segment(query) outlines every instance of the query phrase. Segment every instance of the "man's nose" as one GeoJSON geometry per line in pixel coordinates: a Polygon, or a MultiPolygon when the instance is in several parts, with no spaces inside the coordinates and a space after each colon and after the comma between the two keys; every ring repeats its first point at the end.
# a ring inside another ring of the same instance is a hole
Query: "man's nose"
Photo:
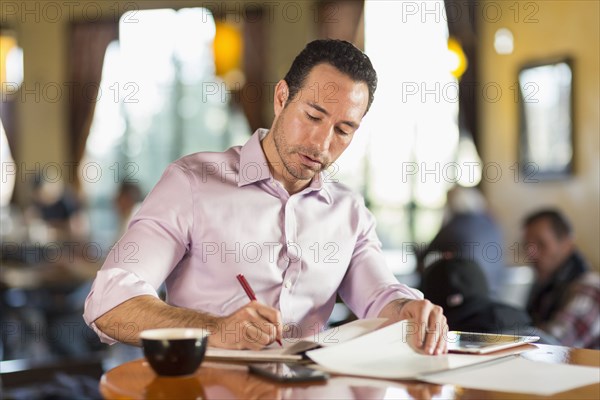
{"type": "Polygon", "coordinates": [[[316,129],[311,136],[311,143],[312,147],[319,151],[319,153],[327,152],[329,149],[333,135],[333,126],[326,124],[324,124],[316,129]]]}

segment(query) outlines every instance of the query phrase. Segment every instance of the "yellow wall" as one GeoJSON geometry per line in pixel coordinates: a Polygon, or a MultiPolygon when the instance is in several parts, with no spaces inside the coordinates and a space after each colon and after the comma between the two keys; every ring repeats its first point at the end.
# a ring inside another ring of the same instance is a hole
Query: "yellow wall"
{"type": "Polygon", "coordinates": [[[479,42],[481,84],[498,84],[503,93],[496,103],[479,95],[482,154],[485,163],[497,163],[501,166],[502,176],[497,182],[484,181],[484,190],[506,234],[506,260],[512,264],[515,260],[516,251],[510,250],[510,246],[519,241],[521,219],[528,213],[542,206],[556,206],[563,210],[572,221],[576,232],[576,242],[595,269],[600,267],[600,252],[598,244],[600,239],[600,72],[600,1],[558,0],[554,1],[522,1],[517,3],[512,1],[488,1],[482,4],[493,3],[484,13],[484,7],[478,12],[480,33],[479,42]],[[518,161],[518,104],[515,100],[513,86],[517,78],[518,69],[527,62],[563,55],[571,56],[574,61],[574,102],[575,175],[568,180],[533,183],[524,183],[522,179],[516,179],[511,167],[518,161]],[[493,47],[494,34],[501,26],[510,29],[514,36],[514,52],[509,55],[497,55],[493,47]]]}

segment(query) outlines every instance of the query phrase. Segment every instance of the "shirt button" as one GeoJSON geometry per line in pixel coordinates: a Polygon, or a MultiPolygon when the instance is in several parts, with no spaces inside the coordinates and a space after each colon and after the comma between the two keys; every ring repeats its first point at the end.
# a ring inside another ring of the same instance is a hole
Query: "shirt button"
{"type": "Polygon", "coordinates": [[[290,280],[287,280],[284,284],[285,288],[288,289],[290,288],[292,284],[290,280]]]}

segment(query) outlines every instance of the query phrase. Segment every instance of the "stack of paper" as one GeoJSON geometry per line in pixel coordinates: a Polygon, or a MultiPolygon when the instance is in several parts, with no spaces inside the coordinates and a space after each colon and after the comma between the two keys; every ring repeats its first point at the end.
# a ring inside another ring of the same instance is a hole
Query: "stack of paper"
{"type": "Polygon", "coordinates": [[[498,360],[498,361],[466,368],[421,376],[419,379],[427,382],[439,384],[449,384],[476,389],[492,391],[511,392],[547,396],[600,382],[600,368],[595,368],[575,365],[548,363],[531,361],[517,355],[498,360]]]}
{"type": "Polygon", "coordinates": [[[476,355],[450,354],[435,356],[419,355],[411,349],[406,340],[406,322],[403,321],[336,346],[309,351],[307,355],[323,369],[336,373],[368,377],[394,379],[414,379],[439,384],[450,384],[475,389],[543,395],[550,395],[583,386],[600,383],[600,368],[563,364],[552,364],[527,360],[517,354],[503,355],[476,355]]]}
{"type": "Polygon", "coordinates": [[[325,369],[331,372],[368,377],[395,379],[415,379],[423,373],[448,370],[492,360],[501,357],[492,355],[485,356],[477,355],[449,354],[437,356],[421,355],[412,350],[406,340],[407,328],[407,322],[403,321],[380,329],[371,333],[335,346],[314,350],[307,352],[307,356],[325,369]]]}

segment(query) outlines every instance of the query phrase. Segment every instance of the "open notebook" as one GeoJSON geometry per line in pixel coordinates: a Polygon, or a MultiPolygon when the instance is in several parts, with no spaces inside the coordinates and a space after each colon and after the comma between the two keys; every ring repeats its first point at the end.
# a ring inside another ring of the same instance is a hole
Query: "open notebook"
{"type": "Polygon", "coordinates": [[[306,351],[322,347],[327,347],[334,346],[364,335],[377,329],[387,320],[383,318],[376,318],[374,319],[364,319],[358,320],[305,337],[301,339],[289,338],[284,338],[282,347],[275,343],[264,349],[258,351],[246,350],[235,350],[215,348],[211,347],[207,349],[206,356],[207,360],[228,360],[251,361],[298,361],[302,359],[302,354],[306,351]]]}

